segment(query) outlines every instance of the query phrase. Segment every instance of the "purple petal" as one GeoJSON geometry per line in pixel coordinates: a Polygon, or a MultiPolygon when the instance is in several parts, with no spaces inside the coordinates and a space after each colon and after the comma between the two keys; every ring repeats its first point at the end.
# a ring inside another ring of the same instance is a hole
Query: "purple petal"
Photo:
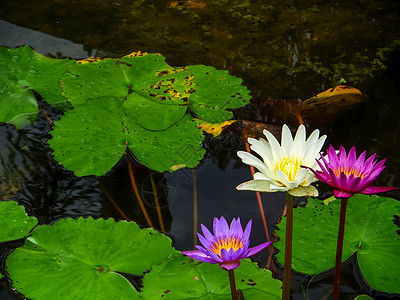
{"type": "Polygon", "coordinates": [[[236,219],[238,220],[233,219],[230,226],[230,231],[229,235],[231,236],[235,236],[240,237],[243,235],[243,230],[241,225],[240,218],[236,219]]]}
{"type": "Polygon", "coordinates": [[[393,187],[374,187],[370,186],[368,187],[358,193],[365,194],[373,194],[385,192],[398,189],[399,188],[393,187]]]}
{"type": "Polygon", "coordinates": [[[349,198],[353,196],[355,194],[351,193],[344,191],[336,189],[333,190],[333,191],[335,198],[349,198]]]}
{"type": "Polygon", "coordinates": [[[252,220],[250,220],[247,224],[244,232],[242,238],[243,241],[248,241],[250,236],[252,225],[252,220]]]}
{"type": "Polygon", "coordinates": [[[210,257],[201,252],[201,251],[194,250],[192,251],[183,251],[182,253],[187,256],[193,259],[209,263],[219,263],[219,261],[216,261],[210,257]]]}
{"type": "Polygon", "coordinates": [[[240,261],[234,261],[230,262],[224,262],[219,264],[219,266],[225,270],[229,271],[230,270],[237,268],[240,266],[240,261]]]}
{"type": "Polygon", "coordinates": [[[202,236],[202,235],[198,233],[197,236],[198,234],[198,238],[201,243],[206,249],[210,249],[212,245],[212,241],[210,241],[202,236]]]}
{"type": "Polygon", "coordinates": [[[217,254],[210,250],[208,250],[208,255],[214,260],[220,263],[224,261],[217,255],[217,254]]]}
{"type": "Polygon", "coordinates": [[[201,223],[201,228],[204,236],[207,240],[211,242],[211,240],[212,242],[215,238],[207,228],[202,224],[201,223]]]}
{"type": "Polygon", "coordinates": [[[249,251],[247,255],[245,256],[248,257],[249,257],[256,254],[264,249],[269,246],[272,242],[268,242],[261,244],[257,246],[250,248],[249,247],[249,251]]]}
{"type": "Polygon", "coordinates": [[[197,245],[194,246],[201,252],[208,256],[210,256],[208,254],[208,250],[201,246],[197,245]]]}
{"type": "Polygon", "coordinates": [[[227,222],[224,217],[220,217],[222,218],[218,221],[218,220],[216,217],[214,220],[214,224],[213,228],[214,232],[214,235],[216,238],[222,236],[227,236],[229,232],[229,227],[227,222]]]}
{"type": "Polygon", "coordinates": [[[226,262],[227,261],[231,261],[235,259],[232,259],[233,251],[232,247],[228,253],[227,249],[223,248],[221,250],[221,257],[222,261],[226,262]]]}

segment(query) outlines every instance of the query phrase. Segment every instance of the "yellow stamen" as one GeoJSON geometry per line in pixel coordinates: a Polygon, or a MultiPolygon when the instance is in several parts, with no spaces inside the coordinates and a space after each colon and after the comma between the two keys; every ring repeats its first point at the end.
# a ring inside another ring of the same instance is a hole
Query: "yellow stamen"
{"type": "Polygon", "coordinates": [[[288,157],[286,157],[281,160],[276,162],[275,169],[283,172],[287,175],[290,182],[294,180],[299,169],[301,168],[302,162],[299,158],[296,158],[292,156],[288,157]]]}
{"type": "Polygon", "coordinates": [[[335,170],[334,171],[335,175],[338,177],[340,177],[340,174],[343,173],[347,176],[349,176],[352,174],[356,177],[361,177],[362,180],[365,176],[365,175],[361,170],[353,168],[349,166],[345,167],[346,166],[342,166],[335,170]]]}
{"type": "Polygon", "coordinates": [[[243,244],[241,240],[236,237],[229,237],[228,240],[224,236],[222,239],[222,237],[215,240],[210,250],[217,254],[219,256],[221,256],[221,249],[225,249],[229,252],[230,249],[234,249],[235,253],[239,248],[243,250],[243,244]]]}

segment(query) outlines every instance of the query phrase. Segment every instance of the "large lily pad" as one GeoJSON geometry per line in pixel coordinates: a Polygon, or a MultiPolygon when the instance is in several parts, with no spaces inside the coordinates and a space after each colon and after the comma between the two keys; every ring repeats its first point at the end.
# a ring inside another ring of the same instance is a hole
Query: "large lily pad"
{"type": "Polygon", "coordinates": [[[55,159],[68,169],[74,171],[77,176],[92,175],[101,176],[108,172],[118,161],[128,147],[142,163],[155,170],[160,171],[169,170],[172,166],[182,164],[188,167],[195,167],[204,155],[204,151],[201,147],[203,136],[202,132],[197,125],[189,116],[185,116],[178,122],[166,130],[158,131],[152,131],[144,129],[133,120],[125,115],[122,106],[123,100],[115,97],[92,99],[83,105],[75,105],[75,109],[67,111],[55,125],[54,131],[52,131],[53,138],[47,141],[54,151],[55,159]]]}
{"type": "Polygon", "coordinates": [[[204,138],[191,113],[198,114],[204,121],[224,121],[233,115],[227,108],[236,108],[247,104],[250,97],[247,88],[241,85],[241,79],[229,75],[227,71],[219,71],[214,68],[200,65],[194,66],[174,68],[165,63],[165,58],[158,54],[134,53],[120,59],[86,60],[71,66],[61,79],[64,96],[71,102],[75,109],[67,112],[55,125],[49,145],[54,151],[55,159],[78,176],[91,175],[103,175],[109,171],[121,157],[127,146],[144,165],[159,172],[175,170],[179,167],[195,167],[206,152],[200,147],[204,138]]]}
{"type": "Polygon", "coordinates": [[[151,229],[140,229],[136,223],[132,222],[97,219],[99,220],[79,218],[62,220],[51,225],[41,225],[36,227],[32,234],[26,241],[24,246],[16,249],[7,259],[7,270],[15,288],[26,296],[33,299],[140,299],[139,294],[127,279],[118,272],[139,275],[143,275],[144,270],[151,270],[152,265],[157,264],[177,253],[171,246],[171,239],[151,229]]]}
{"type": "Polygon", "coordinates": [[[66,100],[61,94],[61,90],[59,86],[59,78],[66,70],[68,65],[74,64],[75,61],[64,59],[52,59],[37,53],[33,49],[27,46],[11,49],[0,46],[0,122],[5,122],[13,124],[18,129],[35,122],[38,110],[36,100],[32,90],[38,92],[47,102],[60,109],[64,109],[68,106],[66,100]]]}
{"type": "Polygon", "coordinates": [[[38,222],[36,218],[27,216],[27,215],[23,206],[19,206],[17,202],[13,201],[1,201],[0,204],[0,242],[3,242],[17,239],[26,237],[35,225],[36,226],[38,222]]]}
{"type": "MultiPolygon", "coordinates": [[[[155,266],[151,272],[145,275],[142,294],[144,299],[172,299],[176,300],[183,299],[199,299],[203,300],[210,299],[231,299],[228,272],[224,270],[215,264],[202,263],[192,260],[187,257],[181,257],[165,261],[161,265],[155,266]]],[[[244,259],[239,268],[235,269],[235,276],[237,288],[242,290],[245,299],[281,299],[281,291],[282,281],[272,278],[272,273],[266,269],[260,269],[256,263],[252,263],[250,259],[244,259]]]]}
{"type": "MultiPolygon", "coordinates": [[[[400,236],[396,231],[400,229],[393,223],[394,215],[400,215],[400,202],[390,198],[364,195],[356,195],[349,199],[347,210],[342,261],[346,260],[356,252],[360,271],[370,286],[374,289],[391,293],[400,293],[400,270],[399,265],[395,263],[398,259],[398,254],[400,247],[400,236]]],[[[293,247],[293,253],[292,268],[296,271],[307,274],[316,274],[334,267],[335,262],[336,248],[340,211],[340,200],[334,201],[327,206],[317,199],[308,199],[305,207],[299,207],[294,210],[293,247]]],[[[276,232],[280,240],[273,245],[280,250],[276,257],[280,263],[284,265],[284,253],[286,218],[277,226],[280,230],[276,232]]]]}

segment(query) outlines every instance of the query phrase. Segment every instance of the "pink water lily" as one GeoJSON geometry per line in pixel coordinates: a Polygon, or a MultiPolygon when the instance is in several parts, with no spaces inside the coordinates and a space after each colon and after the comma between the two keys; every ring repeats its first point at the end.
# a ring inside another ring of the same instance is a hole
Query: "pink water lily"
{"type": "Polygon", "coordinates": [[[357,193],[364,194],[374,194],[397,189],[392,187],[382,187],[370,186],[385,167],[384,165],[386,158],[378,162],[375,159],[376,153],[365,160],[366,152],[365,150],[357,159],[355,147],[352,147],[347,156],[344,146],[340,146],[338,155],[331,144],[327,152],[328,160],[327,160],[321,155],[322,162],[317,160],[317,161],[322,171],[311,169],[317,179],[330,185],[334,188],[333,193],[336,198],[348,198],[357,193]]]}
{"type": "Polygon", "coordinates": [[[230,228],[224,217],[221,217],[219,221],[218,218],[214,218],[213,227],[214,236],[202,223],[201,225],[202,231],[204,236],[198,234],[199,239],[204,247],[196,245],[197,250],[191,251],[183,251],[182,253],[196,260],[214,264],[218,263],[220,267],[226,270],[232,270],[240,266],[240,260],[251,256],[259,252],[271,244],[273,242],[267,242],[252,248],[249,248],[250,241],[249,238],[251,232],[252,220],[249,221],[244,231],[243,230],[241,225],[240,218],[231,220],[230,228]]]}

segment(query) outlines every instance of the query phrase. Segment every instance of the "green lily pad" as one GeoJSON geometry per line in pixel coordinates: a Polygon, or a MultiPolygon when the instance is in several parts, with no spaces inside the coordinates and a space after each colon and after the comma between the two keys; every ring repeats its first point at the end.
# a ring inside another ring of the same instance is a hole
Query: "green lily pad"
{"type": "MultiPolygon", "coordinates": [[[[342,261],[346,260],[356,252],[360,271],[370,286],[374,289],[390,293],[400,293],[400,287],[399,283],[400,271],[398,264],[392,262],[398,261],[398,252],[400,248],[400,236],[396,231],[400,229],[393,223],[394,215],[400,215],[400,202],[390,198],[364,195],[355,195],[349,199],[347,208],[345,230],[342,261]]],[[[336,252],[336,248],[340,211],[340,200],[332,202],[328,206],[316,199],[309,198],[306,207],[299,207],[294,210],[293,245],[293,254],[292,267],[295,271],[307,274],[317,274],[334,267],[336,252]]],[[[276,257],[280,263],[284,265],[284,253],[286,218],[277,226],[280,230],[276,232],[280,240],[273,245],[280,250],[276,257]]]]}
{"type": "Polygon", "coordinates": [[[127,117],[124,113],[122,105],[123,99],[110,97],[95,99],[81,105],[75,105],[75,109],[67,111],[55,124],[54,129],[51,133],[53,137],[48,142],[54,153],[55,159],[66,168],[75,172],[76,176],[94,175],[101,176],[108,172],[120,159],[128,147],[142,163],[150,168],[161,172],[168,170],[174,165],[183,164],[189,167],[195,167],[202,158],[205,152],[201,147],[201,143],[204,137],[202,132],[197,126],[197,122],[193,122],[190,116],[185,116],[177,123],[165,130],[159,131],[153,131],[147,130],[138,125],[133,119],[127,117]],[[99,112],[94,115],[93,111],[99,112]]]}
{"type": "Polygon", "coordinates": [[[123,221],[117,223],[112,219],[95,219],[90,218],[65,219],[50,225],[38,225],[27,239],[24,246],[16,249],[7,259],[6,263],[8,272],[13,282],[13,287],[30,299],[140,299],[139,294],[129,281],[118,272],[139,275],[143,275],[144,270],[151,270],[153,264],[157,264],[177,253],[171,246],[171,240],[167,237],[152,229],[140,229],[136,223],[123,221]]]}
{"type": "MultiPolygon", "coordinates": [[[[142,295],[144,299],[172,299],[176,300],[183,299],[203,299],[231,299],[230,288],[228,273],[216,264],[203,263],[184,257],[178,257],[164,262],[158,266],[154,266],[152,271],[146,274],[144,278],[142,295]]],[[[281,291],[282,281],[272,278],[272,273],[266,269],[260,269],[256,263],[252,263],[250,259],[243,259],[241,266],[234,271],[237,288],[242,290],[245,299],[281,299],[281,291]]]]}
{"type": "Polygon", "coordinates": [[[247,87],[243,86],[240,78],[229,75],[227,70],[216,70],[214,67],[201,65],[195,65],[193,66],[188,66],[186,71],[192,74],[194,84],[192,88],[195,92],[191,93],[189,99],[190,103],[190,107],[199,118],[210,123],[216,123],[225,121],[231,119],[233,116],[232,112],[225,110],[229,108],[239,108],[249,103],[250,96],[247,87]]]}
{"type": "Polygon", "coordinates": [[[23,206],[19,206],[17,202],[13,201],[0,201],[0,242],[3,242],[17,239],[26,237],[32,229],[36,226],[38,222],[36,218],[27,216],[27,215],[23,206]]]}
{"type": "Polygon", "coordinates": [[[18,129],[35,122],[37,115],[38,109],[35,97],[32,90],[37,92],[49,103],[59,109],[64,109],[68,107],[66,99],[61,95],[61,91],[58,80],[62,73],[66,71],[68,65],[74,64],[75,61],[64,59],[52,59],[37,53],[33,49],[28,46],[13,49],[0,47],[0,108],[0,122],[5,122],[13,124],[18,129]]]}

